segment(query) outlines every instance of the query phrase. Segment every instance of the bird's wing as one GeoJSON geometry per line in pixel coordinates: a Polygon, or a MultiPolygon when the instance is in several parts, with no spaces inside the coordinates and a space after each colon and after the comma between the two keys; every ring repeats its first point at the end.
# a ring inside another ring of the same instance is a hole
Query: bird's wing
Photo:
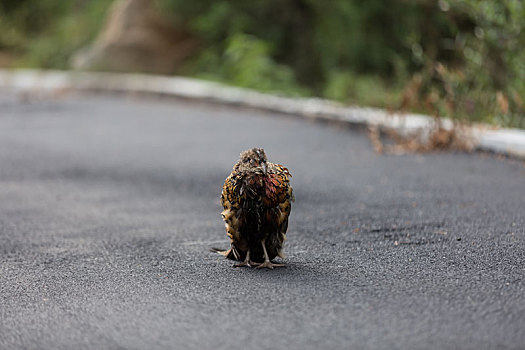
{"type": "Polygon", "coordinates": [[[246,242],[241,242],[240,229],[241,222],[239,218],[239,213],[241,209],[241,195],[240,191],[241,181],[239,181],[238,175],[232,172],[226,179],[224,183],[221,195],[221,203],[223,207],[221,214],[225,224],[227,234],[229,237],[232,244],[232,251],[234,254],[236,259],[239,260],[241,254],[236,250],[240,248],[243,249],[246,242]]]}
{"type": "Polygon", "coordinates": [[[265,204],[270,207],[276,207],[279,209],[278,224],[279,230],[283,235],[286,233],[288,225],[288,220],[291,210],[291,202],[294,201],[293,189],[290,183],[290,179],[291,175],[287,168],[278,164],[269,163],[269,176],[270,186],[267,186],[265,204]]]}

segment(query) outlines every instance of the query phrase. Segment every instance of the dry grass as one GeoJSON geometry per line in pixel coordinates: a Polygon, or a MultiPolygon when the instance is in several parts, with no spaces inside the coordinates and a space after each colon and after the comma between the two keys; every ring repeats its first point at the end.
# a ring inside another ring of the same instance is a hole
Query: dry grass
{"type": "Polygon", "coordinates": [[[447,151],[456,151],[471,152],[474,148],[474,141],[469,126],[458,122],[454,122],[453,127],[449,128],[444,127],[442,120],[435,117],[433,123],[428,130],[421,130],[405,135],[394,129],[375,126],[370,126],[368,135],[375,151],[384,154],[392,154],[397,155],[409,153],[447,151]]]}

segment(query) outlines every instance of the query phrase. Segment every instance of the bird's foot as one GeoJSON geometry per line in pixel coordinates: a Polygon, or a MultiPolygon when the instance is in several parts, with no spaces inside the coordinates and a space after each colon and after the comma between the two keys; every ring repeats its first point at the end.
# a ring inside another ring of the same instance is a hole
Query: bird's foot
{"type": "Polygon", "coordinates": [[[256,263],[250,260],[246,260],[242,262],[234,265],[232,266],[237,268],[240,267],[253,267],[258,265],[258,263],[256,263]]]}
{"type": "Polygon", "coordinates": [[[260,264],[257,264],[256,268],[258,269],[265,268],[272,269],[275,267],[285,267],[285,265],[283,264],[279,264],[273,263],[270,261],[266,261],[260,264]]]}

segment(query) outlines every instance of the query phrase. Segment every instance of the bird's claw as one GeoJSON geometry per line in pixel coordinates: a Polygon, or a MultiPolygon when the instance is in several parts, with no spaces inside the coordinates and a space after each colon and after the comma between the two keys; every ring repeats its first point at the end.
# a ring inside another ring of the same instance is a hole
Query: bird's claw
{"type": "Polygon", "coordinates": [[[251,261],[244,261],[242,262],[234,265],[232,266],[236,268],[241,267],[253,267],[258,265],[259,264],[251,261]]]}
{"type": "Polygon", "coordinates": [[[257,265],[256,268],[258,269],[265,268],[272,269],[275,267],[285,267],[285,265],[283,264],[279,264],[273,263],[269,261],[264,261],[266,262],[257,265]]]}

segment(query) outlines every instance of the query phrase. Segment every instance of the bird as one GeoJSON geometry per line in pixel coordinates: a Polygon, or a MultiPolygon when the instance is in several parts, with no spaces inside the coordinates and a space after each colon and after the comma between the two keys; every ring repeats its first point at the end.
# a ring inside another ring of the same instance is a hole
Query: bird
{"type": "Polygon", "coordinates": [[[212,249],[230,260],[241,261],[233,267],[245,267],[268,268],[281,267],[286,265],[271,262],[276,256],[284,259],[283,248],[286,237],[289,216],[291,212],[291,204],[295,199],[290,182],[291,174],[287,168],[279,164],[275,164],[268,161],[264,149],[260,148],[252,148],[242,152],[230,175],[226,179],[223,186],[221,196],[221,202],[223,209],[221,215],[225,225],[227,235],[230,239],[230,250],[212,249]]]}

